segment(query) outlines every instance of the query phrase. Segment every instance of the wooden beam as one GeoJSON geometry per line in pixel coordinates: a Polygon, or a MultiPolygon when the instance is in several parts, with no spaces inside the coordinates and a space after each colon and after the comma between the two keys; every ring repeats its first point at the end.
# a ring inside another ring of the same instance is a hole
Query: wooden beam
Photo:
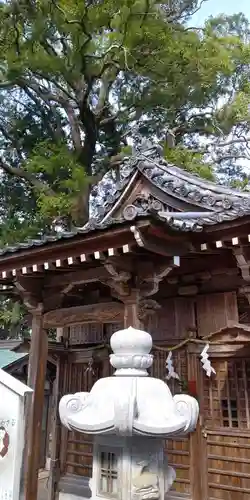
{"type": "Polygon", "coordinates": [[[168,242],[164,241],[159,238],[155,237],[145,236],[141,230],[135,226],[131,226],[130,230],[134,236],[135,240],[139,247],[145,248],[147,250],[157,255],[161,255],[165,257],[172,257],[176,255],[185,255],[190,253],[190,247],[189,243],[185,241],[177,242],[168,242]]]}
{"type": "Polygon", "coordinates": [[[51,275],[44,279],[44,289],[48,288],[52,288],[67,286],[70,284],[75,284],[75,285],[83,283],[89,283],[106,279],[110,276],[108,271],[102,266],[97,265],[97,267],[86,269],[79,269],[72,271],[66,271],[62,273],[51,275]]]}
{"type": "Polygon", "coordinates": [[[117,321],[118,322],[123,320],[123,304],[116,302],[105,302],[101,303],[79,306],[68,308],[60,309],[53,311],[48,312],[44,314],[43,325],[44,328],[57,327],[61,327],[65,326],[79,323],[84,322],[98,322],[102,321],[107,322],[117,321]]]}
{"type": "Polygon", "coordinates": [[[44,389],[46,372],[48,349],[48,341],[47,334],[43,329],[43,324],[42,305],[40,304],[38,308],[33,311],[31,343],[29,359],[28,381],[28,385],[34,390],[31,402],[27,407],[27,414],[26,448],[25,480],[24,496],[25,500],[34,500],[37,498],[38,484],[38,475],[40,463],[40,456],[41,434],[43,412],[44,396],[44,389]]]}
{"type": "Polygon", "coordinates": [[[189,286],[182,286],[178,288],[178,294],[181,296],[192,296],[197,295],[197,294],[199,290],[197,286],[195,285],[191,285],[189,286]]]}
{"type": "Polygon", "coordinates": [[[221,237],[223,234],[223,239],[226,239],[225,235],[232,233],[232,231],[237,232],[238,235],[245,234],[249,231],[249,227],[245,227],[250,225],[250,218],[249,216],[245,216],[235,220],[217,224],[211,226],[207,226],[205,231],[209,234],[211,233],[215,233],[219,231],[221,237]],[[237,229],[237,231],[234,230],[237,229]]]}

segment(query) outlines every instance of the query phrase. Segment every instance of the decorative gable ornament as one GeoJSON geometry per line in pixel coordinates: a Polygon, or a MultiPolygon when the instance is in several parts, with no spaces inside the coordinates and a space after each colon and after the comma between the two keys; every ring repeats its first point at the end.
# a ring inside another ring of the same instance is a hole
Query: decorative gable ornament
{"type": "Polygon", "coordinates": [[[93,476],[90,481],[91,498],[96,500],[100,498],[126,500],[161,500],[170,489],[175,478],[175,470],[169,466],[164,447],[164,440],[191,432],[195,429],[198,417],[199,407],[195,398],[185,394],[172,396],[169,388],[163,380],[148,376],[147,370],[153,365],[153,356],[150,352],[152,347],[152,337],[146,332],[131,327],[114,333],[110,341],[113,354],[110,355],[110,362],[115,370],[114,375],[97,381],[89,392],[65,395],[60,401],[59,412],[62,423],[70,430],[94,435],[93,466],[93,476]]]}
{"type": "Polygon", "coordinates": [[[209,344],[206,344],[206,345],[202,351],[201,354],[201,359],[202,367],[206,373],[207,377],[211,377],[211,374],[216,374],[216,372],[214,368],[212,367],[211,362],[209,359],[208,348],[209,350],[209,344]]]}

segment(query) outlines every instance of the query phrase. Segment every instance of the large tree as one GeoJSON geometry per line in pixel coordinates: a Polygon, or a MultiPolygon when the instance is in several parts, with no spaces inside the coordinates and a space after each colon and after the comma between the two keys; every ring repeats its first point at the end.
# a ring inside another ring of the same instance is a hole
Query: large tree
{"type": "Polygon", "coordinates": [[[203,27],[191,26],[191,15],[199,6],[196,0],[177,0],[158,3],[152,0],[92,0],[59,0],[19,1],[9,0],[0,2],[0,118],[1,182],[0,237],[1,242],[10,242],[45,230],[56,215],[67,215],[74,224],[83,224],[88,217],[90,191],[107,171],[118,177],[120,163],[124,154],[129,155],[131,142],[143,137],[153,137],[164,145],[165,156],[171,161],[206,177],[214,176],[216,165],[224,175],[235,164],[238,169],[236,179],[241,172],[242,160],[248,158],[249,124],[249,70],[250,66],[249,25],[243,15],[211,19],[203,27]]]}

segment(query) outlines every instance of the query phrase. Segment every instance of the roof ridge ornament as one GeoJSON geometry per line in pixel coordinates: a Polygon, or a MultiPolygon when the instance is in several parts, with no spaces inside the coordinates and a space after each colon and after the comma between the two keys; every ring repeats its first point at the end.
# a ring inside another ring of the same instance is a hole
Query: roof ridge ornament
{"type": "Polygon", "coordinates": [[[155,143],[149,139],[143,139],[136,149],[137,154],[142,155],[145,157],[154,158],[158,157],[159,158],[163,157],[163,149],[161,145],[155,143]]]}

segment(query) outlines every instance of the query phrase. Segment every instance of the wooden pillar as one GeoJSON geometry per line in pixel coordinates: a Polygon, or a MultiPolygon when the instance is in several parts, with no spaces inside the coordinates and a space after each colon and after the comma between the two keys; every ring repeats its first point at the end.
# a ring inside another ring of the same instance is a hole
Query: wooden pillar
{"type": "Polygon", "coordinates": [[[39,304],[39,307],[32,311],[32,324],[31,345],[29,358],[28,385],[34,390],[31,401],[27,408],[26,416],[27,420],[25,459],[25,471],[24,494],[25,500],[37,500],[38,477],[40,458],[41,435],[43,411],[44,397],[44,390],[46,373],[48,349],[48,339],[47,334],[43,329],[43,323],[42,304],[39,304]]]}
{"type": "Polygon", "coordinates": [[[122,299],[124,303],[124,328],[127,328],[131,326],[131,327],[139,329],[143,328],[143,326],[140,319],[140,314],[139,305],[140,295],[138,290],[131,290],[130,296],[122,297],[122,299]]]}
{"type": "MultiPolygon", "coordinates": [[[[202,449],[201,436],[201,424],[200,420],[201,416],[199,416],[196,429],[189,437],[190,443],[190,471],[189,469],[190,478],[191,496],[192,500],[200,500],[202,497],[203,499],[204,491],[202,487],[202,483],[207,474],[203,467],[202,449]]],[[[188,345],[186,352],[187,352],[187,360],[188,376],[188,380],[195,380],[197,384],[197,393],[200,397],[201,393],[200,380],[200,361],[198,355],[195,351],[192,351],[192,346],[188,345]]],[[[202,409],[200,406],[200,412],[202,409]]]]}
{"type": "Polygon", "coordinates": [[[52,417],[50,422],[52,438],[51,457],[50,473],[48,485],[48,500],[53,500],[55,499],[57,483],[58,483],[60,476],[60,452],[62,428],[58,410],[60,400],[63,395],[62,387],[63,379],[63,374],[64,364],[62,356],[58,356],[57,361],[57,369],[56,378],[53,385],[53,394],[52,413],[52,417]]]}

